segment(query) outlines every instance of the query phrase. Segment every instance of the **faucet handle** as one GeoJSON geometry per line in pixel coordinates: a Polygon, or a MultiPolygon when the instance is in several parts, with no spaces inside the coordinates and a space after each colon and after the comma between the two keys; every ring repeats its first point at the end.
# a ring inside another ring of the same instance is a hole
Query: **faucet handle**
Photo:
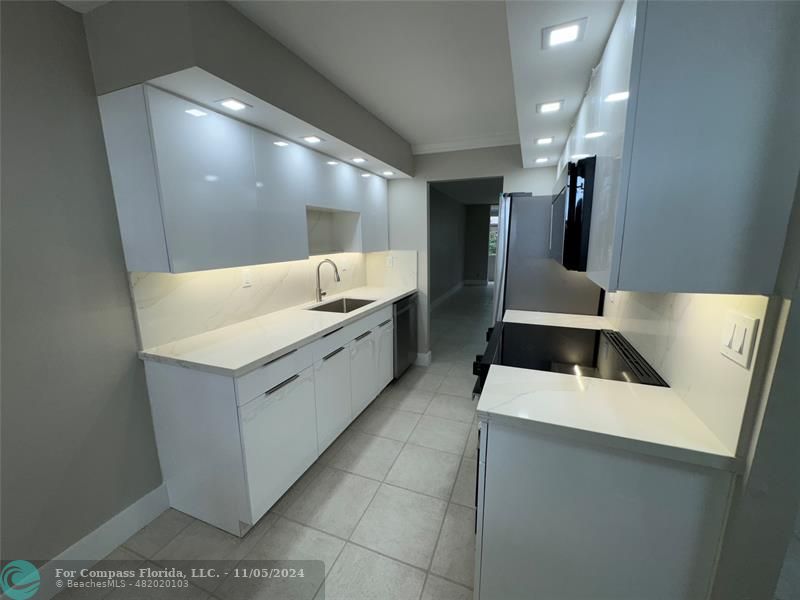
{"type": "Polygon", "coordinates": [[[321,297],[325,297],[327,294],[327,292],[325,291],[321,291],[320,294],[321,297]]]}

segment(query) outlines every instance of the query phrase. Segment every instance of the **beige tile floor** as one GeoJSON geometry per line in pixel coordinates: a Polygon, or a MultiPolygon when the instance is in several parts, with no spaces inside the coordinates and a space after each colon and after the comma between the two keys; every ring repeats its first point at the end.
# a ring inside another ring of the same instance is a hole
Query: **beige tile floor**
{"type": "MultiPolygon", "coordinates": [[[[387,387],[243,539],[238,538],[170,508],[123,544],[111,557],[158,565],[160,561],[225,561],[225,566],[234,566],[241,560],[322,560],[325,565],[324,597],[317,589],[319,581],[289,591],[257,585],[246,592],[246,598],[297,598],[337,600],[466,600],[472,597],[473,576],[477,421],[471,391],[475,381],[471,367],[475,355],[483,351],[485,331],[490,322],[491,287],[466,287],[433,313],[431,323],[433,362],[429,367],[413,367],[398,381],[387,387]]],[[[152,591],[148,598],[220,599],[243,598],[240,587],[235,594],[226,580],[210,585],[205,579],[184,590],[152,591]]],[[[89,594],[62,593],[58,598],[125,598],[120,589],[109,594],[96,590],[89,594]]]]}

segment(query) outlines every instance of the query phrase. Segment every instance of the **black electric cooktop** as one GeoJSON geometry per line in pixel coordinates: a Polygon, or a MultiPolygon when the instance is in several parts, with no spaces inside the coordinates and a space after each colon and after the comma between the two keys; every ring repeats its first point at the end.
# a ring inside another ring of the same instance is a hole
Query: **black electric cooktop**
{"type": "Polygon", "coordinates": [[[478,377],[474,393],[480,393],[491,365],[495,364],[530,369],[563,373],[649,385],[664,386],[668,385],[620,333],[609,330],[596,330],[511,323],[499,323],[487,333],[488,342],[485,354],[477,357],[472,370],[478,377]]]}

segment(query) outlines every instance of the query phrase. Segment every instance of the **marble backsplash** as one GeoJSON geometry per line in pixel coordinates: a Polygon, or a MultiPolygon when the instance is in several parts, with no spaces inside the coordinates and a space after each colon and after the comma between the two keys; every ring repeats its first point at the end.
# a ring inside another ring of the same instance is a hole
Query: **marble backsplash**
{"type": "Polygon", "coordinates": [[[606,296],[605,314],[696,414],[732,452],[736,449],[752,377],[754,359],[747,370],[722,355],[719,349],[726,313],[732,310],[761,320],[755,352],[758,350],[768,300],[765,296],[743,295],[682,294],[657,294],[626,292],[618,292],[606,296]]]}
{"type": "Polygon", "coordinates": [[[367,285],[384,286],[416,285],[416,251],[391,251],[372,253],[342,253],[313,256],[306,260],[177,274],[163,273],[129,273],[129,281],[135,308],[141,348],[150,348],[297,305],[315,301],[315,274],[317,263],[326,258],[332,259],[339,268],[341,282],[335,283],[332,269],[328,264],[321,268],[321,287],[331,295],[367,285]],[[388,266],[387,257],[392,255],[392,266],[388,266]],[[245,280],[251,284],[245,287],[245,280]]]}

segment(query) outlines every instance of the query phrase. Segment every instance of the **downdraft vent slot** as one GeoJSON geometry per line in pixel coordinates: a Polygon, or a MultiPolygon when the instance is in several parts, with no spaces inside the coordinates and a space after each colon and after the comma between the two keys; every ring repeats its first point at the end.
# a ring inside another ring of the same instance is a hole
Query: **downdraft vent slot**
{"type": "Polygon", "coordinates": [[[603,334],[611,345],[625,358],[634,374],[642,384],[669,387],[667,383],[646,361],[621,334],[615,331],[607,330],[602,330],[603,334]]]}

